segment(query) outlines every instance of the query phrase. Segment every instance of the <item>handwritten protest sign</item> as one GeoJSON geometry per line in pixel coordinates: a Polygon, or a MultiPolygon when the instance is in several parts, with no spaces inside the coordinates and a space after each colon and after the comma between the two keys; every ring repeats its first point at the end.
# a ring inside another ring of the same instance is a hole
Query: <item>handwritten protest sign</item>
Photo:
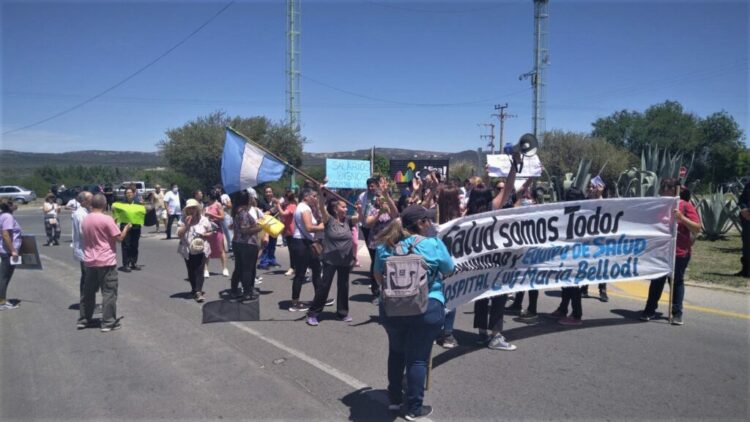
{"type": "MultiPolygon", "coordinates": [[[[489,177],[507,177],[511,168],[511,160],[509,155],[505,154],[496,154],[494,155],[487,155],[487,169],[489,177]]],[[[523,167],[521,172],[516,176],[519,178],[540,177],[542,174],[542,166],[539,157],[535,155],[531,157],[523,157],[523,167]]]]}
{"type": "Polygon", "coordinates": [[[671,273],[675,254],[676,225],[672,212],[677,206],[677,198],[662,197],[658,198],[625,198],[545,204],[529,207],[499,210],[456,219],[440,226],[438,236],[443,240],[456,264],[456,271],[443,281],[447,307],[453,308],[477,299],[521,291],[633,280],[654,279],[671,273]]]}
{"type": "Polygon", "coordinates": [[[326,159],[326,176],[328,180],[327,187],[334,188],[363,189],[367,188],[366,182],[370,175],[370,161],[334,159],[326,159]]]}
{"type": "Polygon", "coordinates": [[[146,211],[145,206],[140,204],[131,204],[116,202],[112,206],[112,213],[115,220],[119,223],[129,223],[143,225],[144,223],[146,211]]]}

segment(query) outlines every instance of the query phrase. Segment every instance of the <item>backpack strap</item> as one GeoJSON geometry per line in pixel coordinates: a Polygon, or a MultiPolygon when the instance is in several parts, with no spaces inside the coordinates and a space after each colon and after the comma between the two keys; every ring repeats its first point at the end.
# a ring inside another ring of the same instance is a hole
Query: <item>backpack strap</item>
{"type": "Polygon", "coordinates": [[[403,246],[403,240],[398,243],[396,248],[394,248],[394,255],[403,256],[412,254],[414,249],[421,241],[425,239],[425,237],[418,235],[414,235],[415,241],[410,245],[409,245],[406,253],[400,253],[403,248],[398,246],[403,246]]]}

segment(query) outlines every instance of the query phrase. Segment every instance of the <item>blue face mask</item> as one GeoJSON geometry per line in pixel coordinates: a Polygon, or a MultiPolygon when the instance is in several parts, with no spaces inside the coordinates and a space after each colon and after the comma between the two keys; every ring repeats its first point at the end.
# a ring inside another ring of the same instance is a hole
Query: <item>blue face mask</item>
{"type": "Polygon", "coordinates": [[[427,237],[437,237],[438,233],[438,226],[433,223],[432,223],[428,229],[425,235],[427,237]]]}
{"type": "Polygon", "coordinates": [[[534,204],[532,200],[527,198],[523,198],[521,201],[521,206],[529,206],[534,204]]]}

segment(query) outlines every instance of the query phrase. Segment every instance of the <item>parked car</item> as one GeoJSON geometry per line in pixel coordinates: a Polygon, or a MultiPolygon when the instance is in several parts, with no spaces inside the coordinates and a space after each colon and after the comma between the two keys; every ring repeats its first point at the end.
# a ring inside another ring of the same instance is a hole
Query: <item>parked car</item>
{"type": "Polygon", "coordinates": [[[131,184],[135,186],[142,199],[145,200],[150,192],[154,192],[154,188],[146,188],[145,182],[141,181],[127,181],[122,183],[118,189],[114,190],[114,201],[123,201],[125,198],[125,191],[131,184]]]}
{"type": "Polygon", "coordinates": [[[93,193],[91,194],[103,193],[102,185],[94,184],[87,184],[85,185],[77,185],[58,192],[56,199],[56,201],[59,205],[63,205],[67,204],[70,200],[77,197],[80,192],[85,191],[93,193]]]}
{"type": "Polygon", "coordinates": [[[36,199],[36,196],[35,192],[20,186],[0,186],[0,197],[5,198],[10,198],[17,202],[25,204],[36,199]]]}

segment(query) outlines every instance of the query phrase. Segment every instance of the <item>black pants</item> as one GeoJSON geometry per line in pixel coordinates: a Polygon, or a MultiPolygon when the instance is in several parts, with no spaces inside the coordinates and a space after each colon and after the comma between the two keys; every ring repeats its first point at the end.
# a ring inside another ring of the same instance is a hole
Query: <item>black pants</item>
{"type": "Polygon", "coordinates": [[[750,221],[741,219],[742,235],[742,276],[746,277],[750,277],[750,221]]]}
{"type": "MultiPolygon", "coordinates": [[[[537,314],[537,304],[538,300],[539,292],[538,290],[529,290],[529,305],[527,309],[530,313],[537,314]]],[[[516,293],[513,304],[511,307],[518,310],[522,309],[522,304],[525,292],[521,291],[516,293]]]]}
{"type": "Polygon", "coordinates": [[[201,253],[202,254],[191,254],[188,259],[185,260],[188,274],[188,278],[191,286],[191,293],[202,292],[204,281],[204,269],[205,255],[201,253]]]}
{"type": "Polygon", "coordinates": [[[503,328],[503,320],[506,302],[507,302],[507,295],[503,294],[489,299],[482,299],[474,302],[474,328],[496,331],[497,332],[501,332],[503,328]]]}
{"type": "Polygon", "coordinates": [[[329,294],[335,272],[338,274],[337,281],[337,314],[344,318],[348,314],[349,275],[351,270],[351,266],[339,266],[330,264],[323,262],[323,273],[321,281],[315,291],[314,299],[310,307],[309,315],[314,316],[322,312],[329,294]]]}
{"type": "MultiPolygon", "coordinates": [[[[289,268],[294,269],[295,267],[296,258],[293,253],[293,252],[290,248],[288,252],[289,254],[289,259],[290,261],[289,268]]],[[[292,240],[292,236],[283,237],[287,247],[289,246],[292,240]]]]}
{"type": "MultiPolygon", "coordinates": [[[[607,288],[607,284],[605,283],[599,283],[598,285],[598,289],[600,293],[602,292],[606,292],[607,288]]],[[[589,285],[586,285],[581,287],[581,291],[582,295],[587,295],[588,293],[588,289],[589,285]]]]}
{"type": "MultiPolygon", "coordinates": [[[[127,235],[122,242],[122,246],[123,266],[128,267],[132,267],[136,265],[138,259],[139,245],[139,240],[141,236],[141,225],[133,225],[130,229],[127,235]]],[[[123,230],[126,224],[120,224],[120,230],[123,230]]]]}
{"type": "Polygon", "coordinates": [[[370,249],[368,246],[368,252],[371,260],[370,267],[370,281],[371,285],[370,285],[373,296],[379,296],[380,292],[380,287],[374,277],[374,263],[375,259],[376,251],[375,249],[370,249]]]}
{"type": "Polygon", "coordinates": [[[568,307],[569,303],[572,304],[572,317],[581,319],[582,315],[582,302],[581,287],[566,287],[562,289],[562,300],[558,310],[567,315],[568,307]]]}
{"type": "Polygon", "coordinates": [[[292,296],[293,301],[299,300],[302,286],[305,280],[305,275],[308,268],[310,268],[312,273],[312,281],[315,291],[317,291],[320,279],[320,261],[318,257],[314,257],[311,250],[310,242],[299,239],[293,238],[289,246],[290,252],[294,253],[296,262],[295,269],[295,274],[293,279],[292,296]]]}
{"type": "Polygon", "coordinates": [[[168,218],[165,233],[166,231],[166,238],[169,239],[171,238],[172,225],[175,220],[179,221],[180,217],[181,216],[176,214],[174,215],[168,215],[168,218]]]}
{"type": "Polygon", "coordinates": [[[248,295],[252,293],[254,288],[256,273],[256,263],[259,251],[258,246],[252,244],[233,242],[232,247],[235,257],[235,266],[231,278],[231,291],[236,294],[241,281],[244,295],[248,295]]]}
{"type": "Polygon", "coordinates": [[[86,268],[83,261],[79,261],[81,273],[80,280],[80,295],[82,298],[84,294],[85,274],[86,268]]]}

